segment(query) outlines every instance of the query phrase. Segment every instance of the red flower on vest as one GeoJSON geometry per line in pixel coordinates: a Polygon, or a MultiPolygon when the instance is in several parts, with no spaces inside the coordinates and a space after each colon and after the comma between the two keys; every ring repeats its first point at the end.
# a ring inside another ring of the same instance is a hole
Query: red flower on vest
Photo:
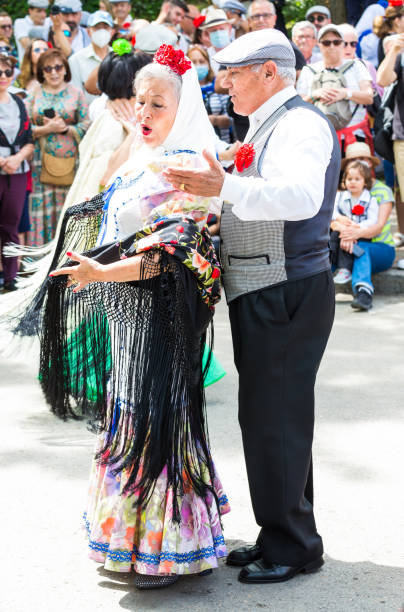
{"type": "Polygon", "coordinates": [[[251,142],[251,144],[245,144],[241,146],[235,156],[235,160],[234,160],[237,171],[241,172],[250,166],[255,156],[254,146],[251,142]]]}
{"type": "Polygon", "coordinates": [[[153,62],[168,66],[172,70],[179,75],[183,75],[187,70],[191,68],[192,64],[189,60],[186,59],[184,53],[180,50],[175,50],[171,45],[167,45],[163,44],[165,45],[161,45],[154,55],[153,62]]]}
{"type": "Polygon", "coordinates": [[[365,208],[364,206],[360,204],[357,204],[352,208],[351,213],[355,215],[360,216],[365,212],[365,208]]]}

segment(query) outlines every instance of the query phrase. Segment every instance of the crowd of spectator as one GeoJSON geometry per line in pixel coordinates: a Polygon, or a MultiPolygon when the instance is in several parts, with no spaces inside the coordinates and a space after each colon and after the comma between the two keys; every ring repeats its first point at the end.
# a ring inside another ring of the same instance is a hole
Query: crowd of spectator
{"type": "MultiPolygon", "coordinates": [[[[62,209],[100,191],[118,167],[128,158],[136,137],[134,77],[138,69],[152,60],[153,54],[162,43],[184,50],[196,69],[207,114],[216,136],[217,154],[226,169],[231,170],[233,158],[248,129],[248,118],[236,114],[224,84],[225,70],[214,59],[215,54],[246,32],[276,27],[289,35],[296,56],[296,89],[306,102],[317,106],[335,126],[341,147],[343,166],[331,230],[336,284],[352,281],[355,294],[354,307],[367,311],[372,305],[372,274],[392,266],[395,256],[394,246],[404,244],[404,81],[403,77],[404,9],[402,0],[367,2],[346,2],[348,23],[335,23],[328,7],[316,4],[308,9],[303,20],[285,26],[281,2],[220,0],[202,10],[181,0],[165,0],[154,22],[136,17],[128,0],[100,0],[99,9],[90,15],[79,0],[27,0],[27,14],[13,20],[6,11],[0,11],[0,239],[2,247],[10,241],[39,247],[54,239],[62,209]],[[389,218],[395,200],[399,229],[393,240],[389,218]]],[[[17,259],[2,256],[2,291],[16,290],[17,259]]],[[[211,226],[219,232],[219,218],[211,226]]],[[[396,264],[404,269],[404,260],[396,264]]]]}

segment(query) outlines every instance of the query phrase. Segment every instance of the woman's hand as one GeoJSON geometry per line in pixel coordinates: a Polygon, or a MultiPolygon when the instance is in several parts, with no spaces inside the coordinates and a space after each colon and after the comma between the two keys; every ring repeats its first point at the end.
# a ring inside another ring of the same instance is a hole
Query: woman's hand
{"type": "Polygon", "coordinates": [[[340,242],[340,248],[351,254],[352,254],[354,244],[358,241],[354,240],[345,240],[341,239],[340,242]]]}
{"type": "Polygon", "coordinates": [[[362,231],[360,227],[361,226],[345,226],[340,232],[340,239],[343,240],[352,241],[352,240],[356,242],[356,241],[362,237],[362,231]]]}
{"type": "Polygon", "coordinates": [[[76,253],[71,252],[67,252],[67,255],[71,260],[79,262],[79,265],[71,267],[67,267],[52,271],[49,275],[52,277],[64,275],[68,275],[69,279],[67,285],[68,286],[76,285],[73,291],[75,293],[80,291],[92,282],[99,282],[103,280],[103,276],[104,266],[94,260],[76,253]]]}
{"type": "Polygon", "coordinates": [[[3,162],[0,166],[7,174],[11,175],[15,173],[19,168],[23,160],[18,154],[15,154],[3,159],[5,160],[3,162]]]}
{"type": "Polygon", "coordinates": [[[67,124],[65,122],[61,117],[57,116],[51,119],[44,117],[44,124],[46,127],[49,134],[52,133],[61,133],[67,130],[68,128],[67,124]]]}

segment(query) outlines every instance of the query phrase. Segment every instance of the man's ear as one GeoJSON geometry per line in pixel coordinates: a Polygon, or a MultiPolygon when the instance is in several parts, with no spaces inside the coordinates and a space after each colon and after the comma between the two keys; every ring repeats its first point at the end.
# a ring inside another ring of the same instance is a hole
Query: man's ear
{"type": "Polygon", "coordinates": [[[272,80],[276,77],[277,71],[276,63],[271,60],[270,60],[266,62],[265,61],[264,68],[265,74],[265,78],[268,78],[272,80]]]}

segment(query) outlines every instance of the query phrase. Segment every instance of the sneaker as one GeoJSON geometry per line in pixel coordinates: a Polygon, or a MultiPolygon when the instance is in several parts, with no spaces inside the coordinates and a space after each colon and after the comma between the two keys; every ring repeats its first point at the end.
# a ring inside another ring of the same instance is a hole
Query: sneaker
{"type": "Polygon", "coordinates": [[[404,270],[404,259],[401,259],[397,261],[396,266],[399,269],[404,270]]]}
{"type": "Polygon", "coordinates": [[[372,294],[364,288],[360,288],[351,303],[351,307],[358,310],[367,311],[372,308],[372,294]]]}
{"type": "Polygon", "coordinates": [[[404,235],[399,232],[397,232],[393,235],[393,239],[396,247],[399,247],[404,245],[404,235]]]}
{"type": "Polygon", "coordinates": [[[342,268],[340,269],[339,269],[334,277],[334,283],[337,284],[344,284],[350,281],[351,281],[352,276],[351,272],[347,269],[342,268]]]}

